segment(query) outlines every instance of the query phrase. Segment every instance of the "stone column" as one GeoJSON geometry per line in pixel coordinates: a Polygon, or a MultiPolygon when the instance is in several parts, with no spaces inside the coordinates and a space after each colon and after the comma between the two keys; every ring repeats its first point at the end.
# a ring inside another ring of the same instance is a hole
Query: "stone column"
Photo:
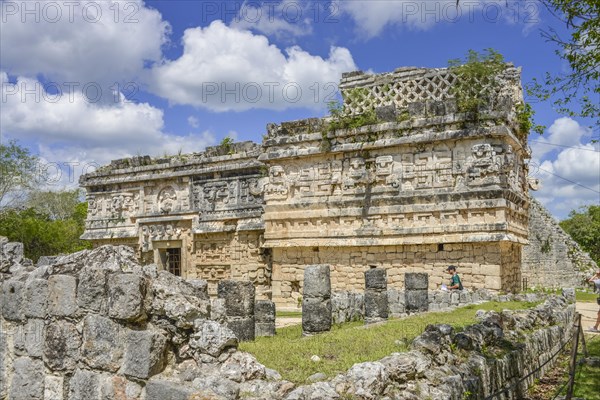
{"type": "Polygon", "coordinates": [[[255,318],[256,322],[255,327],[255,337],[270,336],[275,336],[275,328],[276,310],[275,303],[269,300],[257,300],[255,304],[255,318]]]}
{"type": "Polygon", "coordinates": [[[429,306],[428,297],[428,273],[405,273],[405,306],[407,312],[421,312],[428,311],[429,306]]]}
{"type": "Polygon", "coordinates": [[[381,268],[371,268],[365,272],[365,323],[368,324],[379,322],[388,319],[388,312],[387,277],[386,270],[381,268]]]}
{"type": "Polygon", "coordinates": [[[302,323],[303,335],[310,335],[331,330],[332,320],[331,286],[330,279],[330,269],[329,265],[313,265],[305,267],[303,288],[302,311],[302,323]]]}
{"type": "Polygon", "coordinates": [[[253,283],[249,281],[243,281],[223,280],[218,283],[217,296],[225,301],[226,324],[235,334],[240,341],[252,341],[255,337],[255,317],[254,313],[255,299],[255,289],[253,283]]]}

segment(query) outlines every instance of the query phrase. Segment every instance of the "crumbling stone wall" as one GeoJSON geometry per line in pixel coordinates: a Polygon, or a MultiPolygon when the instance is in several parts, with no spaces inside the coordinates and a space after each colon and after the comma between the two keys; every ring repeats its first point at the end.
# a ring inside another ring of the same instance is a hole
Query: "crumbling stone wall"
{"type": "MultiPolygon", "coordinates": [[[[0,309],[0,398],[12,400],[146,400],[188,399],[193,395],[214,399],[230,398],[239,393],[239,385],[243,380],[266,378],[266,370],[250,355],[236,352],[238,339],[232,331],[211,319],[211,300],[207,294],[207,281],[182,279],[164,271],[158,271],[155,265],[140,266],[132,248],[107,246],[46,260],[48,264],[35,267],[22,255],[22,246],[3,241],[0,247],[2,256],[0,309]]],[[[220,302],[215,300],[217,310],[220,302]]]]}
{"type": "Polygon", "coordinates": [[[527,278],[528,287],[562,287],[566,286],[579,287],[586,287],[584,280],[592,275],[599,267],[560,226],[548,211],[536,200],[532,198],[529,215],[529,244],[523,248],[521,267],[523,278],[527,278]]]}

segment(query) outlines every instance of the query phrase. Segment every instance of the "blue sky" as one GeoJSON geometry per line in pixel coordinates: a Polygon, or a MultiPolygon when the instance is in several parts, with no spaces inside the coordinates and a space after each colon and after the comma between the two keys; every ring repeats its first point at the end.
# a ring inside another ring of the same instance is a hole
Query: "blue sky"
{"type": "MultiPolygon", "coordinates": [[[[566,35],[565,26],[535,1],[486,0],[462,1],[458,10],[455,0],[425,1],[392,0],[338,1],[140,1],[0,1],[0,80],[2,84],[2,109],[0,113],[1,140],[16,139],[47,162],[52,187],[73,186],[81,173],[116,158],[146,154],[157,155],[199,151],[230,136],[238,140],[260,141],[267,123],[326,115],[325,98],[333,92],[342,72],[356,70],[386,72],[402,66],[445,67],[451,58],[463,57],[468,50],[496,49],[517,66],[523,67],[523,83],[567,69],[555,53],[556,48],[541,37],[540,30],[551,27],[566,35]]],[[[560,219],[580,205],[600,203],[600,148],[591,143],[593,121],[567,118],[556,113],[548,103],[533,103],[537,122],[548,127],[543,136],[532,134],[530,144],[533,151],[531,175],[541,179],[541,189],[533,193],[560,219]]]]}

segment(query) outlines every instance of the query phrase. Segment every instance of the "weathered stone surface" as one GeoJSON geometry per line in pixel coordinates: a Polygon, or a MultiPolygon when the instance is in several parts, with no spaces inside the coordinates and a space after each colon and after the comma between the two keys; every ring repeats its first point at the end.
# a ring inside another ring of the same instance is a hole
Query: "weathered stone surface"
{"type": "Polygon", "coordinates": [[[2,282],[2,301],[1,305],[3,318],[10,321],[22,321],[25,316],[23,308],[24,294],[25,283],[12,279],[2,282]]]}
{"type": "Polygon", "coordinates": [[[7,340],[7,334],[0,328],[0,398],[4,399],[7,395],[8,391],[8,375],[7,366],[9,366],[8,360],[9,358],[9,352],[7,340]]]}
{"type": "Polygon", "coordinates": [[[381,291],[367,290],[364,295],[365,307],[365,322],[372,323],[384,320],[388,318],[388,296],[386,291],[381,291]]]}
{"type": "Polygon", "coordinates": [[[370,289],[387,290],[387,277],[386,270],[382,268],[373,268],[365,271],[365,288],[370,289]]]}
{"type": "Polygon", "coordinates": [[[405,306],[407,312],[420,312],[427,311],[429,306],[428,299],[428,294],[427,290],[405,290],[405,306]]]}
{"type": "Polygon", "coordinates": [[[313,297],[316,298],[329,299],[331,296],[330,265],[311,265],[305,267],[304,275],[303,298],[309,298],[313,297]]]}
{"type": "Polygon", "coordinates": [[[391,289],[387,291],[388,297],[388,305],[389,315],[392,317],[397,317],[406,312],[405,303],[405,295],[404,291],[394,290],[396,289],[391,289]]]}
{"type": "Polygon", "coordinates": [[[160,380],[150,380],[146,386],[146,400],[192,400],[194,391],[193,389],[183,386],[179,382],[175,382],[160,380]]]}
{"type": "Polygon", "coordinates": [[[77,278],[67,275],[54,275],[49,277],[48,282],[48,312],[50,315],[62,317],[69,317],[74,316],[78,309],[76,299],[77,278]]]}
{"type": "Polygon", "coordinates": [[[427,290],[429,286],[429,279],[428,274],[424,273],[405,273],[405,290],[427,290]]]}
{"type": "Polygon", "coordinates": [[[389,377],[383,364],[379,362],[367,362],[365,363],[355,364],[345,375],[335,378],[332,382],[335,386],[336,392],[341,395],[352,396],[361,399],[378,399],[386,386],[389,377]]]}
{"type": "Polygon", "coordinates": [[[145,316],[144,304],[145,290],[145,283],[144,278],[136,274],[113,274],[108,279],[108,300],[109,316],[120,320],[133,321],[141,319],[145,316]]]}
{"type": "Polygon", "coordinates": [[[332,319],[333,323],[341,323],[362,320],[365,314],[364,307],[364,293],[359,293],[343,291],[344,292],[336,292],[332,293],[331,301],[332,303],[332,319]]]}
{"type": "Polygon", "coordinates": [[[214,321],[200,319],[195,321],[194,326],[194,332],[191,334],[189,342],[190,347],[204,354],[207,354],[214,357],[218,357],[221,353],[230,348],[237,348],[238,343],[238,339],[232,331],[224,326],[214,321]]]}
{"type": "Polygon", "coordinates": [[[81,345],[81,338],[74,324],[64,321],[50,322],[46,327],[44,336],[43,357],[45,364],[51,369],[55,371],[71,371],[75,368],[79,355],[79,349],[81,345]]]}
{"type": "Polygon", "coordinates": [[[269,300],[257,300],[255,306],[255,337],[268,336],[275,336],[275,324],[276,310],[275,303],[269,300]]]}
{"type": "Polygon", "coordinates": [[[181,328],[187,329],[192,328],[196,319],[209,318],[210,308],[210,301],[207,290],[206,282],[191,280],[183,280],[165,271],[160,271],[157,278],[152,281],[150,290],[152,295],[151,309],[153,314],[165,316],[172,320],[176,321],[176,325],[181,328]]]}
{"type": "Polygon", "coordinates": [[[225,299],[214,298],[216,299],[211,299],[211,306],[210,319],[218,322],[224,324],[227,318],[225,306],[225,299]]]}
{"type": "Polygon", "coordinates": [[[75,372],[69,382],[69,400],[101,400],[100,379],[100,375],[91,371],[78,369],[75,372]]]}
{"type": "Polygon", "coordinates": [[[48,279],[28,279],[25,288],[25,293],[24,312],[26,317],[35,318],[45,318],[47,311],[47,306],[49,293],[48,288],[48,279]]]}
{"type": "Polygon", "coordinates": [[[36,360],[26,357],[22,357],[14,360],[14,373],[12,377],[9,395],[9,399],[14,400],[43,400],[44,392],[44,366],[42,360],[36,360]]]}
{"type": "Polygon", "coordinates": [[[99,311],[103,310],[107,303],[106,288],[108,270],[102,268],[84,267],[79,275],[79,283],[77,293],[77,304],[82,308],[93,311],[99,311]]]}
{"type": "Polygon", "coordinates": [[[303,298],[302,303],[302,323],[303,333],[310,334],[318,333],[328,331],[331,329],[332,321],[332,307],[331,300],[325,300],[310,298],[303,298]]]}
{"type": "Polygon", "coordinates": [[[126,336],[125,351],[122,372],[127,376],[142,379],[147,379],[161,372],[165,365],[167,338],[161,333],[154,331],[130,331],[126,336]]]}
{"type": "Polygon", "coordinates": [[[266,371],[264,366],[257,361],[255,357],[247,353],[241,352],[237,352],[233,354],[224,362],[220,368],[220,374],[226,378],[239,383],[246,381],[257,379],[264,379],[266,376],[266,371]]]}
{"type": "Polygon", "coordinates": [[[44,321],[40,319],[29,319],[26,324],[18,326],[16,332],[14,340],[15,352],[19,355],[27,355],[34,358],[41,358],[42,356],[44,339],[43,341],[44,329],[44,321]]]}
{"type": "Polygon", "coordinates": [[[121,376],[104,375],[100,381],[100,388],[102,400],[142,400],[142,388],[138,383],[128,380],[121,376]]]}
{"type": "Polygon", "coordinates": [[[65,398],[64,395],[65,388],[64,387],[64,377],[60,376],[46,375],[44,381],[44,393],[43,400],[62,400],[65,398]]]}
{"type": "Polygon", "coordinates": [[[227,317],[249,317],[254,315],[255,293],[254,285],[249,281],[241,281],[225,280],[218,283],[218,297],[225,300],[225,306],[227,317]]]}
{"type": "Polygon", "coordinates": [[[248,317],[244,318],[240,317],[229,317],[226,324],[229,329],[233,332],[240,341],[253,341],[255,338],[255,317],[248,317]]]}
{"type": "Polygon", "coordinates": [[[115,372],[120,368],[123,351],[123,337],[120,325],[109,319],[101,316],[92,314],[87,316],[84,320],[83,331],[83,341],[81,351],[82,360],[91,368],[115,372]]]}

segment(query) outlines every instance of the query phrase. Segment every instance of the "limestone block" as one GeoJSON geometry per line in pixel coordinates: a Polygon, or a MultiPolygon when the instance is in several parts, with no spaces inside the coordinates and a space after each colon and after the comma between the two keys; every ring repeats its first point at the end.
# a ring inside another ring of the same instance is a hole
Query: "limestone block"
{"type": "Polygon", "coordinates": [[[14,372],[12,377],[9,398],[11,400],[43,400],[44,392],[44,363],[40,360],[36,360],[26,357],[22,357],[14,360],[14,372]]]}
{"type": "Polygon", "coordinates": [[[44,318],[47,312],[48,292],[48,280],[44,279],[31,279],[26,282],[25,293],[25,306],[24,308],[25,316],[32,318],[44,318]]]}
{"type": "Polygon", "coordinates": [[[268,336],[275,336],[275,324],[276,310],[275,303],[269,300],[257,300],[255,304],[255,337],[268,336]]]}
{"type": "Polygon", "coordinates": [[[405,306],[407,312],[423,312],[428,310],[428,290],[405,290],[405,306]]]}
{"type": "Polygon", "coordinates": [[[69,400],[101,400],[101,395],[99,379],[99,374],[85,370],[77,369],[69,382],[69,400]]]}
{"type": "Polygon", "coordinates": [[[382,268],[375,268],[367,270],[364,274],[365,276],[365,289],[372,289],[387,290],[387,277],[386,270],[382,268]]]}
{"type": "Polygon", "coordinates": [[[496,290],[500,290],[502,289],[502,285],[501,278],[498,276],[486,276],[485,279],[485,286],[487,289],[496,290]]]}
{"type": "Polygon", "coordinates": [[[230,348],[237,348],[238,340],[235,334],[228,328],[216,322],[203,319],[199,319],[194,322],[194,331],[190,336],[189,344],[191,348],[198,351],[202,354],[207,354],[213,357],[218,357],[221,353],[230,348]]]}
{"type": "Polygon", "coordinates": [[[455,306],[459,304],[460,300],[460,292],[458,291],[454,291],[450,292],[451,297],[450,302],[450,303],[455,306]]]}
{"type": "Polygon", "coordinates": [[[92,314],[85,317],[83,328],[83,341],[81,351],[82,360],[91,368],[106,370],[111,372],[115,372],[120,368],[120,364],[123,353],[123,343],[120,325],[108,318],[92,314]]]}
{"type": "Polygon", "coordinates": [[[406,290],[427,290],[429,285],[428,277],[430,276],[426,273],[416,273],[405,273],[405,286],[406,290]]]}
{"type": "Polygon", "coordinates": [[[46,375],[44,381],[44,400],[64,400],[64,377],[60,376],[46,375]]]}
{"type": "Polygon", "coordinates": [[[125,352],[122,371],[126,376],[142,379],[147,379],[156,374],[160,373],[164,368],[166,360],[166,352],[167,338],[159,332],[146,330],[147,331],[131,331],[127,334],[125,348],[125,352]]]}
{"type": "Polygon", "coordinates": [[[159,380],[150,380],[146,386],[146,400],[191,400],[194,390],[181,385],[182,383],[159,380]]]}
{"type": "Polygon", "coordinates": [[[49,277],[48,282],[48,314],[61,317],[71,317],[75,315],[77,311],[76,295],[77,281],[75,277],[66,275],[54,275],[49,277]]]}
{"type": "Polygon", "coordinates": [[[255,320],[254,316],[249,317],[227,317],[227,326],[235,335],[240,341],[253,341],[255,338],[255,320]]]}
{"type": "Polygon", "coordinates": [[[217,322],[221,323],[225,323],[227,318],[225,306],[225,299],[216,298],[211,300],[211,306],[210,313],[211,311],[210,319],[217,322]]]}
{"type": "Polygon", "coordinates": [[[77,304],[82,308],[93,311],[100,311],[106,303],[106,284],[108,272],[106,269],[88,267],[84,267],[79,275],[79,284],[77,294],[77,304]]]}
{"type": "Polygon", "coordinates": [[[388,318],[388,296],[386,291],[379,291],[367,290],[364,295],[365,307],[365,323],[371,323],[378,322],[384,320],[388,318]]]}
{"type": "Polygon", "coordinates": [[[255,288],[252,282],[248,281],[242,281],[224,280],[219,282],[218,287],[218,297],[224,299],[226,312],[228,317],[248,317],[254,315],[255,295],[255,288]]]}
{"type": "Polygon", "coordinates": [[[142,319],[145,315],[143,304],[145,289],[144,278],[135,274],[113,274],[108,279],[108,302],[109,316],[120,320],[133,321],[142,319]]]}
{"type": "Polygon", "coordinates": [[[143,388],[138,383],[130,381],[121,376],[103,375],[99,381],[102,400],[141,400],[143,388]]]}
{"type": "Polygon", "coordinates": [[[7,377],[8,356],[9,352],[7,340],[7,333],[0,329],[0,398],[2,399],[6,398],[8,390],[8,375],[7,377]]]}
{"type": "Polygon", "coordinates": [[[74,370],[79,357],[79,350],[81,343],[81,338],[74,324],[64,321],[51,322],[46,327],[44,336],[43,357],[44,361],[49,368],[55,371],[70,371],[74,370]]]}
{"type": "Polygon", "coordinates": [[[305,268],[304,275],[303,297],[315,297],[327,299],[331,298],[331,288],[330,269],[329,265],[310,265],[305,268]]]}
{"type": "Polygon", "coordinates": [[[1,305],[2,309],[2,315],[6,320],[13,321],[22,321],[25,316],[23,308],[24,293],[25,283],[11,279],[3,282],[2,285],[2,301],[1,305]]]}
{"type": "Polygon", "coordinates": [[[389,316],[396,317],[406,312],[405,305],[405,293],[396,289],[391,289],[387,291],[388,301],[388,306],[389,316]]]}
{"type": "Polygon", "coordinates": [[[29,319],[25,325],[19,325],[15,333],[14,344],[16,355],[27,355],[34,358],[41,358],[43,351],[43,343],[44,321],[40,319],[29,319]]]}
{"type": "Polygon", "coordinates": [[[472,302],[472,296],[471,292],[465,290],[458,292],[460,293],[460,297],[459,302],[462,304],[467,304],[472,302]]]}
{"type": "Polygon", "coordinates": [[[325,300],[317,298],[312,298],[303,298],[302,303],[302,325],[304,334],[313,334],[328,331],[331,329],[332,321],[332,305],[330,299],[325,300]]]}

